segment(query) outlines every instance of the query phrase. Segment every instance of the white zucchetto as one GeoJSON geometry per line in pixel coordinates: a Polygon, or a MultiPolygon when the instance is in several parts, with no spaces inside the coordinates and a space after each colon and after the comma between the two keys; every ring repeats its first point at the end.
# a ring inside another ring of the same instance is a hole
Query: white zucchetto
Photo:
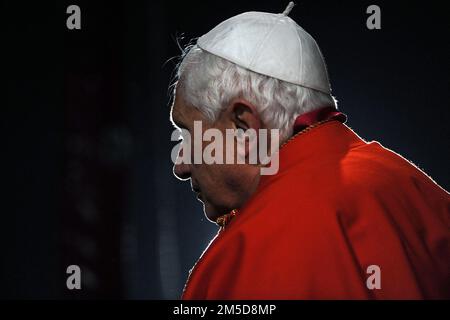
{"type": "Polygon", "coordinates": [[[302,28],[293,20],[287,16],[294,4],[290,2],[284,13],[278,14],[259,12],[246,12],[227,19],[198,39],[197,45],[202,49],[254,72],[305,87],[317,90],[327,94],[331,92],[326,66],[322,55],[316,41],[302,28]]]}

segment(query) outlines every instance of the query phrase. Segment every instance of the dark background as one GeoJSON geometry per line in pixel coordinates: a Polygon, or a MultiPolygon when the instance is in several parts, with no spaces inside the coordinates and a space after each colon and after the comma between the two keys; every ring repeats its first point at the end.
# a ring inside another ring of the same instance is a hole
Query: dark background
{"type": "MultiPolygon", "coordinates": [[[[155,299],[178,298],[188,272],[217,229],[203,217],[201,205],[194,199],[188,183],[181,183],[172,176],[170,154],[173,143],[169,140],[172,129],[168,119],[170,96],[168,89],[176,60],[166,61],[180,53],[176,39],[184,45],[193,37],[200,36],[225,19],[245,11],[283,12],[288,1],[191,1],[182,2],[128,1],[29,1],[3,1],[1,5],[1,74],[3,81],[1,98],[2,158],[1,246],[0,298],[98,298],[155,299]],[[66,267],[72,264],[80,265],[82,272],[82,290],[66,290],[66,267]],[[81,7],[81,30],[68,30],[66,9],[72,3],[81,7]]],[[[349,116],[347,124],[367,140],[377,140],[411,160],[448,190],[450,183],[449,166],[449,90],[448,13],[439,1],[306,1],[296,5],[290,16],[315,37],[327,61],[333,93],[339,99],[339,108],[349,116]],[[374,3],[381,7],[382,29],[373,31],[366,29],[366,7],[374,3]]]]}

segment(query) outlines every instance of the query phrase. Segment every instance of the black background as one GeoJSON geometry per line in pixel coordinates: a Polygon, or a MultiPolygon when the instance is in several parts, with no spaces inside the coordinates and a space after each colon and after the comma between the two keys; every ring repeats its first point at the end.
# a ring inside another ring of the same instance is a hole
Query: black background
{"type": "MultiPolygon", "coordinates": [[[[170,154],[173,143],[169,140],[172,128],[168,120],[170,94],[168,90],[176,60],[168,60],[180,54],[176,39],[183,36],[179,43],[186,45],[191,38],[200,36],[225,19],[246,11],[282,12],[288,1],[192,1],[180,1],[90,1],[3,1],[1,5],[1,37],[3,92],[0,98],[2,138],[2,176],[0,297],[5,298],[98,298],[155,299],[178,298],[189,270],[217,229],[204,218],[200,204],[194,199],[188,183],[181,183],[172,176],[170,154]],[[82,290],[69,291],[66,287],[66,267],[72,264],[80,265],[82,272],[82,290]],[[66,9],[71,3],[81,7],[81,30],[68,30],[66,9]]],[[[326,59],[334,95],[339,99],[339,108],[349,116],[347,124],[366,140],[377,140],[412,161],[448,190],[450,183],[448,168],[449,110],[448,15],[441,1],[301,1],[289,15],[315,37],[326,59]],[[372,3],[381,7],[382,30],[366,29],[366,9],[372,3]]]]}

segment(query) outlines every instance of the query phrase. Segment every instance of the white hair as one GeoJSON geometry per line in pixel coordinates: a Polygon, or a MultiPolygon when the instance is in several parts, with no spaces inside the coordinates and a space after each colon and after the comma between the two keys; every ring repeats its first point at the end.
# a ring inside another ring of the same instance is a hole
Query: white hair
{"type": "Polygon", "coordinates": [[[185,49],[180,63],[177,68],[177,82],[174,89],[180,92],[186,103],[193,106],[202,112],[207,118],[213,122],[218,118],[220,112],[235,98],[242,98],[253,104],[257,109],[263,123],[270,129],[280,129],[280,143],[286,140],[293,134],[293,123],[298,115],[323,107],[332,106],[337,108],[337,100],[332,96],[321,92],[256,73],[203,50],[196,45],[190,45],[185,49]]]}

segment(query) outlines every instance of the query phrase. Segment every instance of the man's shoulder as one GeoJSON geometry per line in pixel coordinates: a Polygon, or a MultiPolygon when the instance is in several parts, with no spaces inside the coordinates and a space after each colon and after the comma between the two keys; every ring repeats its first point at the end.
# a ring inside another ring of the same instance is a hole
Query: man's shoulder
{"type": "Polygon", "coordinates": [[[356,192],[367,192],[381,194],[391,192],[402,192],[407,189],[420,185],[424,188],[428,188],[443,191],[443,189],[428,175],[411,161],[407,159],[398,153],[385,147],[378,142],[374,141],[350,151],[340,162],[341,181],[340,186],[343,190],[350,190],[356,192]]]}
{"type": "Polygon", "coordinates": [[[374,194],[381,196],[394,193],[405,194],[412,188],[419,187],[445,194],[444,190],[437,185],[432,179],[414,164],[399,154],[383,146],[379,142],[374,141],[351,149],[340,157],[329,160],[315,159],[304,165],[293,166],[285,172],[281,172],[280,176],[267,188],[267,195],[276,202],[281,203],[293,202],[301,207],[320,202],[327,202],[334,203],[349,199],[353,202],[358,196],[374,194]]]}
{"type": "Polygon", "coordinates": [[[340,162],[342,182],[344,186],[354,186],[362,188],[366,187],[370,189],[391,186],[418,174],[420,170],[412,163],[397,153],[384,147],[379,143],[374,141],[363,146],[350,151],[340,162]]]}

